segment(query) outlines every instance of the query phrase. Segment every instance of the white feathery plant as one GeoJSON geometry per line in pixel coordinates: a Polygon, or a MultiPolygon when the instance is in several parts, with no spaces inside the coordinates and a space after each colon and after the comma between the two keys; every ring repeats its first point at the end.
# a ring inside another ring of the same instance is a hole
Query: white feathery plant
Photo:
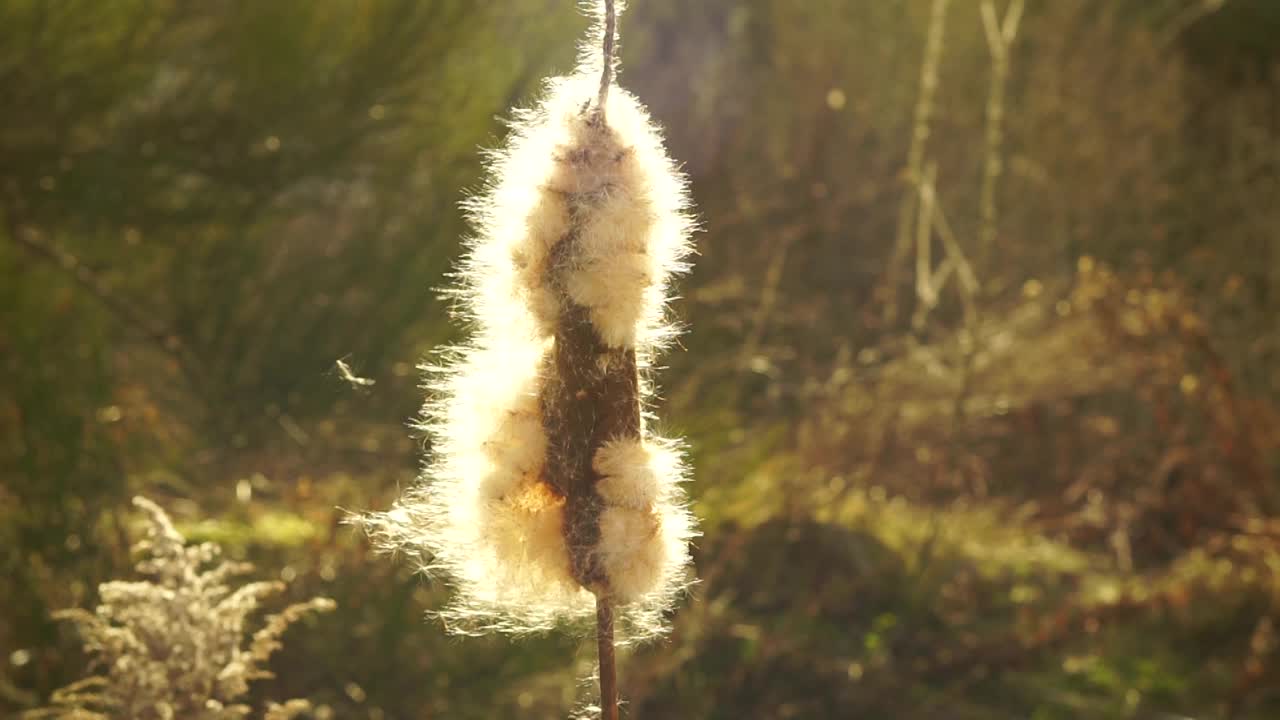
{"type": "MultiPolygon", "coordinates": [[[[140,496],[133,501],[147,516],[147,534],[134,548],[144,556],[135,569],[150,579],[136,582],[114,581],[99,585],[101,602],[94,613],[79,609],[61,611],[54,616],[74,622],[100,673],[55,691],[50,707],[26,712],[23,719],[100,720],[127,718],[134,720],[230,720],[248,717],[252,708],[239,702],[248,691],[250,681],[271,676],[262,666],[281,645],[280,637],[291,624],[312,611],[330,611],[336,606],[331,599],[319,598],[293,605],[268,618],[252,636],[245,636],[248,619],[263,599],[284,590],[281,582],[251,582],[235,588],[228,581],[252,569],[252,565],[223,560],[219,546],[209,543],[189,546],[160,506],[140,496]]],[[[270,703],[263,720],[288,720],[311,708],[305,700],[291,700],[283,704],[270,703]]]]}
{"type": "Polygon", "coordinates": [[[616,608],[626,642],[661,634],[664,614],[690,581],[688,542],[695,532],[680,484],[687,474],[679,444],[650,432],[652,358],[677,334],[666,313],[670,277],[685,270],[692,228],[684,178],[666,153],[659,133],[636,97],[613,85],[616,14],[613,0],[604,0],[575,74],[548,80],[545,95],[535,108],[517,112],[506,145],[488,156],[491,178],[485,192],[465,203],[476,231],[462,265],[456,296],[474,330],[468,343],[453,349],[443,368],[430,368],[434,398],[425,407],[423,427],[432,439],[433,456],[421,481],[389,511],[359,518],[381,549],[408,554],[425,572],[443,574],[456,588],[455,598],[440,615],[451,631],[529,633],[595,614],[601,654],[602,707],[613,718],[613,619],[616,608]]]}

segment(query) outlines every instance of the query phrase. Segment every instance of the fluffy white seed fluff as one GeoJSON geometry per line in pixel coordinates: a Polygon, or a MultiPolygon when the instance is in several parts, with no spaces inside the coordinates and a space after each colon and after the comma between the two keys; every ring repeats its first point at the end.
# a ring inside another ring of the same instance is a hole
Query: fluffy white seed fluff
{"type": "MultiPolygon", "coordinates": [[[[688,542],[694,534],[692,519],[684,508],[679,488],[672,482],[684,476],[683,464],[677,449],[669,443],[628,439],[612,441],[595,454],[594,467],[603,476],[596,488],[606,506],[601,517],[600,554],[615,597],[620,603],[645,602],[648,594],[666,592],[668,588],[679,587],[688,561],[688,542]]],[[[658,596],[650,604],[666,602],[658,596]]]]}
{"type": "MultiPolygon", "coordinates": [[[[534,109],[516,112],[505,147],[489,154],[490,183],[484,192],[466,203],[476,234],[463,261],[458,299],[473,332],[469,343],[454,349],[442,368],[432,368],[434,398],[423,413],[433,455],[422,480],[390,512],[367,515],[362,521],[383,547],[412,555],[427,572],[448,577],[457,588],[455,603],[441,614],[458,633],[491,629],[515,632],[541,631],[563,620],[592,616],[595,598],[574,579],[565,538],[565,499],[544,472],[548,442],[541,401],[547,361],[567,301],[585,308],[597,335],[608,347],[634,351],[641,369],[674,332],[664,315],[670,276],[684,270],[691,226],[684,180],[666,154],[660,136],[639,101],[618,87],[610,89],[603,123],[593,112],[599,86],[599,51],[595,49],[575,75],[549,80],[543,100],[534,109]]],[[[593,460],[602,507],[597,555],[607,575],[612,596],[634,639],[659,631],[660,616],[685,584],[689,559],[687,545],[694,531],[679,485],[685,474],[676,444],[651,437],[617,438],[598,450],[593,460]]]]}

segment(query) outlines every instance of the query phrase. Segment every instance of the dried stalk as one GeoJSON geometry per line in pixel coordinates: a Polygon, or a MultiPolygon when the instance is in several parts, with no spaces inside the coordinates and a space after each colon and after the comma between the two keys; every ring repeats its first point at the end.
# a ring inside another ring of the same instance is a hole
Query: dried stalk
{"type": "Polygon", "coordinates": [[[603,61],[597,105],[597,111],[603,116],[607,102],[609,89],[613,81],[615,60],[615,51],[617,16],[615,0],[604,0],[604,17],[602,57],[603,61]]]}
{"type": "Polygon", "coordinates": [[[980,202],[981,218],[979,237],[979,267],[985,270],[988,266],[994,248],[998,226],[997,190],[1000,177],[1003,171],[1004,107],[1010,64],[1010,49],[1023,13],[1024,0],[1012,0],[1002,21],[998,19],[992,0],[984,0],[981,6],[981,13],[992,62],[992,73],[986,109],[986,128],[984,168],[980,202]]]}
{"type": "Polygon", "coordinates": [[[962,249],[938,200],[936,186],[936,163],[930,162],[924,173],[919,189],[920,209],[917,225],[917,249],[916,286],[918,306],[912,320],[913,329],[922,329],[929,313],[937,307],[943,290],[953,274],[958,278],[958,293],[964,308],[966,328],[975,326],[977,309],[976,300],[981,288],[971,264],[962,249]],[[934,232],[942,245],[946,257],[935,271],[932,266],[932,241],[934,232]]]}
{"type": "Polygon", "coordinates": [[[912,324],[916,330],[922,329],[928,313],[937,305],[939,292],[946,277],[941,271],[935,277],[932,267],[932,234],[936,195],[933,190],[936,181],[937,169],[937,162],[930,162],[924,173],[920,189],[919,216],[917,220],[916,246],[916,275],[917,309],[913,317],[912,324]],[[938,285],[934,285],[935,279],[939,280],[938,285]]]}
{"type": "Polygon", "coordinates": [[[597,636],[599,665],[600,707],[604,720],[618,720],[618,693],[617,688],[612,606],[607,597],[597,596],[597,636]]]}
{"type": "Polygon", "coordinates": [[[920,79],[920,91],[915,108],[911,143],[909,148],[906,170],[907,191],[900,206],[894,249],[886,277],[886,297],[885,320],[888,325],[896,320],[898,312],[897,296],[901,273],[912,243],[912,221],[915,214],[926,148],[931,129],[931,120],[938,83],[938,69],[942,54],[947,11],[949,0],[933,0],[920,79]]]}

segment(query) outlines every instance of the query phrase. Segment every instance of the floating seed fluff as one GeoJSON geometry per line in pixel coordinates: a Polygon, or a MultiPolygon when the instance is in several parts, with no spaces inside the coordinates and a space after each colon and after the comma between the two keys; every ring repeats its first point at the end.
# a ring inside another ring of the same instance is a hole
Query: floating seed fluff
{"type": "Polygon", "coordinates": [[[458,590],[452,606],[441,614],[453,630],[529,632],[593,614],[596,595],[615,605],[632,640],[659,632],[661,615],[688,581],[688,543],[694,531],[680,485],[686,472],[677,442],[655,436],[647,426],[649,391],[645,377],[654,354],[675,334],[665,311],[670,276],[684,270],[691,227],[684,179],[667,156],[658,132],[637,99],[618,88],[601,90],[602,55],[593,41],[575,75],[549,80],[543,100],[534,109],[518,112],[505,147],[490,155],[491,180],[486,192],[466,203],[476,232],[462,267],[458,297],[474,330],[468,343],[453,350],[443,368],[436,368],[424,424],[432,439],[432,458],[421,481],[388,512],[368,515],[362,520],[384,548],[410,554],[429,572],[447,576],[458,590]]]}

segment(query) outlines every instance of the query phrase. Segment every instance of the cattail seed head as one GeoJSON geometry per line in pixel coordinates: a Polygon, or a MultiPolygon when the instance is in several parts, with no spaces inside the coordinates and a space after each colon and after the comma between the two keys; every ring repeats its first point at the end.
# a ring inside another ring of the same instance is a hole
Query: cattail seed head
{"type": "Polygon", "coordinates": [[[688,581],[688,541],[695,533],[680,484],[687,476],[678,443],[653,436],[646,426],[650,390],[645,378],[654,355],[676,333],[665,316],[670,277],[685,270],[691,229],[685,185],[644,108],[626,91],[601,85],[602,53],[590,42],[577,74],[548,81],[542,101],[533,109],[517,112],[505,147],[489,155],[490,182],[484,192],[465,203],[476,232],[463,262],[458,297],[473,330],[471,339],[432,372],[434,397],[423,413],[434,453],[421,481],[388,512],[366,515],[360,520],[384,549],[407,552],[427,571],[445,575],[458,590],[453,605],[441,614],[458,632],[492,629],[525,633],[593,614],[595,596],[607,597],[619,610],[633,639],[660,632],[660,617],[688,581]]]}

